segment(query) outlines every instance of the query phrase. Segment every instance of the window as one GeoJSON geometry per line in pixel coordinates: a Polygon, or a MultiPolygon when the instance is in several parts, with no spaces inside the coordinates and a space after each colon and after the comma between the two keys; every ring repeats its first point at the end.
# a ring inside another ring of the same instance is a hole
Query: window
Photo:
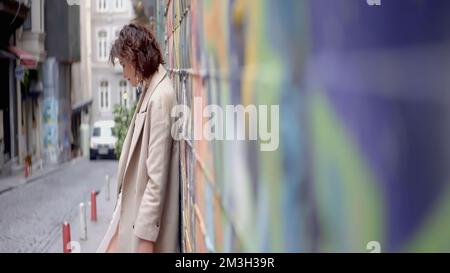
{"type": "Polygon", "coordinates": [[[115,39],[118,39],[120,35],[120,29],[115,28],[117,29],[114,30],[115,39]]]}
{"type": "Polygon", "coordinates": [[[100,88],[99,92],[100,98],[100,110],[102,111],[109,110],[109,104],[110,106],[109,97],[109,85],[107,81],[102,81],[100,84],[100,88]]]}
{"type": "Polygon", "coordinates": [[[31,15],[28,15],[23,25],[23,30],[26,31],[31,31],[31,15]]]}
{"type": "Polygon", "coordinates": [[[102,136],[105,137],[109,137],[114,136],[113,133],[112,127],[103,127],[102,130],[102,136]]]}
{"type": "Polygon", "coordinates": [[[93,132],[93,136],[96,137],[100,137],[101,128],[97,127],[94,127],[93,132]]]}
{"type": "Polygon", "coordinates": [[[111,31],[112,34],[111,39],[112,37],[111,44],[112,44],[119,38],[120,34],[120,28],[116,27],[113,27],[111,31]]]}
{"type": "Polygon", "coordinates": [[[40,12],[40,30],[41,32],[45,32],[45,27],[44,22],[45,22],[44,18],[45,14],[45,7],[44,2],[43,0],[41,1],[40,12]]]}
{"type": "Polygon", "coordinates": [[[116,11],[124,11],[124,0],[115,0],[115,7],[116,11]]]}
{"type": "Polygon", "coordinates": [[[97,39],[98,39],[97,46],[98,60],[101,61],[106,61],[108,57],[107,42],[108,44],[108,35],[107,31],[103,30],[102,30],[98,32],[97,39]]]}
{"type": "Polygon", "coordinates": [[[93,137],[108,137],[115,136],[114,132],[112,127],[94,127],[93,132],[93,137]]]}
{"type": "Polygon", "coordinates": [[[97,0],[97,11],[100,12],[106,12],[107,10],[107,0],[97,0]]]}
{"type": "Polygon", "coordinates": [[[128,93],[128,89],[127,82],[124,80],[123,80],[119,82],[119,100],[120,106],[127,108],[128,108],[128,100],[129,102],[128,93]]]}

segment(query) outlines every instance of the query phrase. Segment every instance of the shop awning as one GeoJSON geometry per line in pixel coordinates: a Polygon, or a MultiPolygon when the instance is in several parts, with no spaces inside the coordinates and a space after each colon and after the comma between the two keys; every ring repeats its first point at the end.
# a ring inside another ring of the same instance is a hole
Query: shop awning
{"type": "Polygon", "coordinates": [[[72,105],[72,112],[73,114],[79,112],[84,109],[86,108],[93,103],[93,99],[89,99],[78,103],[74,105],[72,105]]]}
{"type": "Polygon", "coordinates": [[[20,61],[20,64],[27,68],[32,69],[36,69],[38,63],[36,58],[30,53],[24,50],[17,47],[11,46],[9,47],[9,51],[15,55],[20,61]]]}

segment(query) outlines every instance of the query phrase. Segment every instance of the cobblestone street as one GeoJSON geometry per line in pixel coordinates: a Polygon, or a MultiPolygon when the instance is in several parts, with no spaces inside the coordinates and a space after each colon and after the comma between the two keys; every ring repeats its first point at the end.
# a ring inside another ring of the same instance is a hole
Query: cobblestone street
{"type": "MultiPolygon", "coordinates": [[[[115,188],[115,174],[117,166],[117,161],[102,160],[90,162],[84,158],[65,165],[59,170],[28,183],[17,187],[0,195],[0,231],[0,252],[54,252],[54,243],[61,239],[61,226],[64,221],[78,220],[78,204],[83,201],[88,204],[91,190],[101,190],[105,182],[105,175],[108,174],[111,178],[111,193],[115,188]]],[[[89,217],[89,207],[87,207],[87,217],[89,217]]]]}

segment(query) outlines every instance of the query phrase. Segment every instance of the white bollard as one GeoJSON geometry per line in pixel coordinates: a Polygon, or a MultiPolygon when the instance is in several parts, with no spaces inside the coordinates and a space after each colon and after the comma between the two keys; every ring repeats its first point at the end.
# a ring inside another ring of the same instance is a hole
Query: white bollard
{"type": "Polygon", "coordinates": [[[106,178],[106,192],[105,196],[107,202],[108,201],[110,200],[110,180],[109,175],[106,175],[105,180],[106,178]]]}
{"type": "Polygon", "coordinates": [[[81,253],[81,246],[79,242],[77,241],[70,241],[68,244],[68,248],[72,250],[71,251],[70,253],[81,253]]]}
{"type": "Polygon", "coordinates": [[[87,229],[86,214],[86,210],[85,206],[83,202],[81,202],[79,206],[80,213],[80,240],[87,240],[87,229]]]}

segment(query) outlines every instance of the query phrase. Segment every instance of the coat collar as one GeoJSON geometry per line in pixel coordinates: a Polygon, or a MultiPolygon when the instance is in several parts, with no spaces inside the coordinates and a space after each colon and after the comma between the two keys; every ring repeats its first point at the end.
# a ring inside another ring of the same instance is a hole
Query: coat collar
{"type": "Polygon", "coordinates": [[[160,65],[157,72],[154,74],[150,82],[148,89],[140,95],[143,95],[144,97],[142,101],[142,105],[141,106],[136,108],[138,112],[144,112],[147,108],[149,99],[158,85],[159,85],[164,78],[167,72],[165,68],[161,65],[160,65]]]}
{"type": "Polygon", "coordinates": [[[165,77],[167,72],[165,68],[161,65],[160,65],[157,72],[155,73],[150,82],[148,89],[142,93],[133,116],[131,123],[132,126],[129,127],[126,138],[123,145],[122,154],[120,158],[119,167],[120,172],[118,178],[118,192],[119,192],[123,182],[123,179],[125,175],[129,165],[135,148],[142,130],[144,123],[143,119],[136,120],[137,113],[141,113],[146,111],[151,97],[158,85],[162,82],[165,77]],[[125,162],[125,167],[122,166],[125,162]]]}

